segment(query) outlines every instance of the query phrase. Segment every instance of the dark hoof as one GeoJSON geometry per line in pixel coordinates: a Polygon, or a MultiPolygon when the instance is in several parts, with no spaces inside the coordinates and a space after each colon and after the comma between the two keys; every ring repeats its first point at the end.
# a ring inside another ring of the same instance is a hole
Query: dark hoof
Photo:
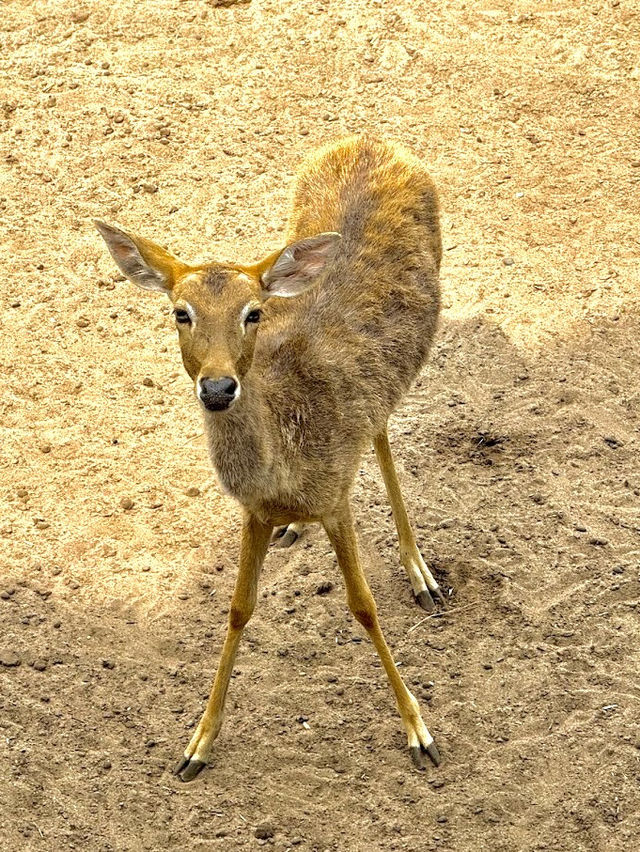
{"type": "Polygon", "coordinates": [[[294,544],[299,537],[299,534],[288,526],[284,526],[276,529],[273,534],[271,540],[271,545],[281,548],[287,548],[294,544]]]}
{"type": "Polygon", "coordinates": [[[440,765],[441,760],[438,748],[433,741],[426,749],[422,746],[416,746],[409,749],[413,763],[419,770],[424,770],[428,764],[425,756],[428,756],[436,767],[440,765]]]}
{"type": "Polygon", "coordinates": [[[427,747],[426,752],[435,766],[438,767],[441,761],[440,753],[434,741],[427,747]]]}
{"type": "Polygon", "coordinates": [[[202,770],[206,766],[206,762],[200,760],[183,757],[174,768],[173,773],[179,777],[184,782],[188,782],[194,779],[202,770]]]}
{"type": "Polygon", "coordinates": [[[439,587],[437,589],[432,592],[433,595],[442,606],[445,607],[447,606],[447,601],[439,587]]]}
{"type": "Polygon", "coordinates": [[[416,597],[416,599],[421,608],[430,613],[434,611],[436,607],[433,598],[428,590],[424,590],[419,593],[416,597]]]}

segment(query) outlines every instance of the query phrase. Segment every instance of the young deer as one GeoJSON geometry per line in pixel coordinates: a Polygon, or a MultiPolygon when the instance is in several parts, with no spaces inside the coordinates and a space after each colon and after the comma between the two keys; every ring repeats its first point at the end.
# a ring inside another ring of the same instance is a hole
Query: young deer
{"type": "Polygon", "coordinates": [[[438,320],[441,242],[436,191],[420,160],[398,145],[355,135],[319,149],[303,165],[296,180],[286,245],[255,264],[222,263],[188,266],[154,243],[100,222],[95,222],[121,272],[142,288],[166,292],[173,304],[183,361],[202,407],[210,453],[222,487],[242,504],[244,512],[239,569],[220,664],[205,711],[175,773],[190,782],[205,765],[222,723],[224,702],[242,631],[255,607],[260,570],[275,526],[290,525],[287,540],[295,539],[300,524],[319,521],[326,530],[344,576],[349,607],[373,641],[393,688],[415,764],[424,769],[426,754],[438,766],[439,752],[423,721],[418,703],[401,679],[379,625],[375,603],[362,570],[348,496],[363,452],[373,441],[397,527],[401,558],[420,606],[433,610],[433,596],[444,602],[437,583],[419,553],[403,501],[387,435],[387,420],[425,361],[438,320]]]}

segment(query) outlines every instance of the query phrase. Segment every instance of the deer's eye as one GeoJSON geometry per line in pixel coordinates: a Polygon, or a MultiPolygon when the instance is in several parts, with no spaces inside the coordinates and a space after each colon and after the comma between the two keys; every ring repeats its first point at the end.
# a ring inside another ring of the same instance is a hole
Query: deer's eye
{"type": "Polygon", "coordinates": [[[250,312],[247,316],[245,320],[245,324],[254,323],[258,323],[261,317],[261,311],[257,309],[250,312]]]}
{"type": "Polygon", "coordinates": [[[177,323],[182,324],[191,324],[191,319],[187,311],[183,309],[175,309],[174,312],[175,319],[177,323]]]}

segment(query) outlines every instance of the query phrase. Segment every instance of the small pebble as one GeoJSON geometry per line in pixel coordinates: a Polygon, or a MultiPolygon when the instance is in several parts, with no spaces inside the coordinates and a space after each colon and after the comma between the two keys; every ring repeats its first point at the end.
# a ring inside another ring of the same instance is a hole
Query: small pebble
{"type": "Polygon", "coordinates": [[[7,667],[15,667],[20,665],[20,658],[13,651],[7,650],[0,650],[0,665],[7,667]]]}
{"type": "Polygon", "coordinates": [[[191,486],[185,492],[187,496],[192,497],[196,497],[200,495],[200,490],[199,488],[195,486],[191,486]]]}
{"type": "Polygon", "coordinates": [[[333,588],[333,583],[330,581],[323,581],[317,586],[316,591],[316,595],[324,595],[329,593],[333,588]]]}
{"type": "Polygon", "coordinates": [[[146,377],[142,380],[142,384],[147,387],[153,387],[154,383],[153,381],[150,377],[146,377]]]}
{"type": "Polygon", "coordinates": [[[256,838],[261,839],[271,839],[274,835],[274,827],[269,823],[264,822],[258,825],[255,830],[254,834],[256,838]]]}
{"type": "Polygon", "coordinates": [[[511,257],[504,257],[503,260],[503,264],[506,266],[510,266],[514,265],[514,259],[511,257]]]}
{"type": "Polygon", "coordinates": [[[132,509],[134,505],[134,501],[129,497],[122,497],[120,501],[120,505],[124,510],[128,510],[132,509]]]}
{"type": "Polygon", "coordinates": [[[47,668],[47,661],[41,658],[37,658],[33,663],[33,668],[38,671],[45,671],[47,668]]]}

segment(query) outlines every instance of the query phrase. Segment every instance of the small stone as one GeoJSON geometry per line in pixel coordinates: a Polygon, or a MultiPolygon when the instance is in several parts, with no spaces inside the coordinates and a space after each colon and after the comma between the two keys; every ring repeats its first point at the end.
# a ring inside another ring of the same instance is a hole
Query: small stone
{"type": "Polygon", "coordinates": [[[153,381],[150,377],[146,377],[142,380],[142,384],[146,387],[153,387],[154,383],[153,381]]]}
{"type": "Polygon", "coordinates": [[[79,317],[76,321],[76,325],[80,328],[84,328],[88,327],[90,323],[89,322],[88,318],[84,317],[79,317]]]}
{"type": "Polygon", "coordinates": [[[0,665],[7,667],[15,667],[20,665],[20,658],[13,651],[7,650],[0,650],[0,665]]]}
{"type": "Polygon", "coordinates": [[[129,510],[133,508],[135,502],[129,497],[125,497],[127,496],[121,498],[120,502],[120,506],[125,510],[129,510]]]}
{"type": "Polygon", "coordinates": [[[52,623],[54,624],[52,626],[56,629],[60,629],[61,625],[61,621],[57,620],[56,621],[52,623]]]}
{"type": "Polygon", "coordinates": [[[50,524],[43,519],[36,519],[34,523],[35,523],[36,528],[41,530],[48,529],[50,524]]]}
{"type": "Polygon", "coordinates": [[[503,264],[506,266],[510,266],[514,265],[514,261],[515,262],[513,258],[508,256],[503,258],[503,264]]]}
{"type": "Polygon", "coordinates": [[[256,838],[261,839],[271,839],[274,835],[274,828],[272,824],[266,822],[258,825],[255,830],[254,834],[256,838]]]}
{"type": "Polygon", "coordinates": [[[158,185],[154,183],[150,182],[142,182],[141,185],[145,192],[152,194],[156,193],[158,190],[158,185]]]}
{"type": "Polygon", "coordinates": [[[52,448],[51,444],[45,443],[40,446],[40,448],[41,452],[47,454],[51,452],[52,448]]]}
{"type": "Polygon", "coordinates": [[[11,596],[10,595],[6,590],[2,590],[1,592],[0,590],[0,599],[5,600],[9,600],[11,596]]]}
{"type": "Polygon", "coordinates": [[[112,765],[111,761],[107,760],[104,760],[101,767],[107,770],[111,769],[112,765]]]}
{"type": "Polygon", "coordinates": [[[200,490],[199,488],[195,486],[191,486],[185,492],[187,496],[192,497],[196,497],[200,495],[200,490]]]}
{"type": "Polygon", "coordinates": [[[329,593],[333,588],[333,583],[330,581],[323,581],[317,586],[316,591],[316,595],[325,595],[329,593]]]}
{"type": "Polygon", "coordinates": [[[102,664],[103,668],[109,669],[111,670],[115,668],[115,664],[116,663],[111,660],[107,659],[103,659],[102,664]]]}
{"type": "Polygon", "coordinates": [[[33,668],[36,670],[41,672],[46,670],[48,665],[46,660],[41,658],[37,658],[33,663],[33,668]]]}
{"type": "Polygon", "coordinates": [[[75,23],[82,23],[86,21],[90,15],[90,10],[82,9],[72,11],[71,16],[71,20],[75,23]]]}

